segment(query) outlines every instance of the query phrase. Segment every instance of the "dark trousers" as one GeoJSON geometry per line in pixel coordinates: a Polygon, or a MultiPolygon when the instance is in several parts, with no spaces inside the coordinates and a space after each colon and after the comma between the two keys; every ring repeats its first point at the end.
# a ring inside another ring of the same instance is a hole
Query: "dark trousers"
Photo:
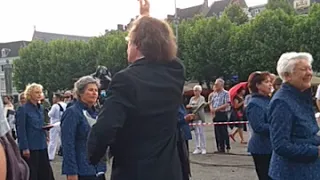
{"type": "Polygon", "coordinates": [[[268,175],[270,162],[271,156],[271,154],[252,154],[252,155],[254,162],[256,170],[259,180],[271,180],[271,179],[268,175]]]}
{"type": "MultiPolygon", "coordinates": [[[[215,125],[214,127],[216,143],[218,151],[221,152],[225,152],[225,147],[228,149],[230,149],[230,143],[228,131],[228,126],[226,125],[215,125]]],[[[215,117],[213,120],[213,122],[226,122],[228,121],[228,117],[226,112],[216,112],[215,117]]]]}
{"type": "Polygon", "coordinates": [[[78,176],[78,180],[106,180],[105,177],[106,176],[98,176],[100,177],[92,176],[78,176]]]}
{"type": "Polygon", "coordinates": [[[30,150],[30,156],[28,159],[24,158],[28,165],[30,170],[30,180],[54,180],[54,176],[53,173],[48,156],[47,148],[43,150],[30,150]]]}
{"type": "Polygon", "coordinates": [[[186,140],[186,146],[189,153],[189,140],[186,140]]]}

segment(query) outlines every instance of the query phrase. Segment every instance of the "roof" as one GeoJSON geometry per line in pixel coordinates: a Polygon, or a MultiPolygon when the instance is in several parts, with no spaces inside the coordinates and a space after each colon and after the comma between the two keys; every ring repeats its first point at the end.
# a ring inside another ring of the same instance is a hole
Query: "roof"
{"type": "Polygon", "coordinates": [[[0,43],[0,58],[2,57],[1,50],[3,49],[7,49],[7,56],[5,57],[18,57],[19,55],[19,50],[24,47],[25,47],[30,43],[27,41],[16,41],[14,42],[0,43]]]}
{"type": "Polygon", "coordinates": [[[209,12],[207,13],[207,17],[212,16],[214,14],[218,15],[220,13],[218,12],[223,12],[225,8],[229,5],[230,1],[231,0],[218,0],[220,1],[215,1],[211,6],[209,12]]]}
{"type": "Polygon", "coordinates": [[[200,5],[190,7],[182,9],[178,8],[177,9],[177,14],[179,18],[184,19],[191,18],[198,14],[202,13],[200,12],[203,5],[204,4],[200,4],[200,5]]]}
{"type": "Polygon", "coordinates": [[[92,37],[81,36],[71,35],[61,34],[51,33],[36,31],[35,30],[33,36],[32,40],[41,40],[47,42],[54,40],[63,39],[71,40],[76,41],[82,40],[83,41],[89,41],[92,37]]]}
{"type": "Polygon", "coordinates": [[[262,4],[258,5],[249,7],[249,10],[256,9],[264,8],[268,5],[266,4],[262,4]]]}

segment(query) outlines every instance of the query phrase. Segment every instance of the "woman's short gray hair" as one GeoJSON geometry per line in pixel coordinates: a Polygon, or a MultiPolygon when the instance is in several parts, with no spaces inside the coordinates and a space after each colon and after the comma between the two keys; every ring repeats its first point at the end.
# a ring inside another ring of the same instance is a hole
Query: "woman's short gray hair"
{"type": "Polygon", "coordinates": [[[289,52],[281,55],[280,59],[278,60],[277,67],[277,72],[280,77],[284,82],[285,78],[285,73],[292,73],[298,60],[302,60],[301,59],[307,60],[311,67],[311,65],[313,61],[313,59],[312,55],[310,53],[302,52],[289,52]]]}
{"type": "Polygon", "coordinates": [[[82,93],[83,95],[85,91],[88,84],[96,84],[98,88],[99,86],[99,82],[91,76],[83,76],[74,83],[74,92],[76,96],[76,98],[79,98],[82,93]]]}

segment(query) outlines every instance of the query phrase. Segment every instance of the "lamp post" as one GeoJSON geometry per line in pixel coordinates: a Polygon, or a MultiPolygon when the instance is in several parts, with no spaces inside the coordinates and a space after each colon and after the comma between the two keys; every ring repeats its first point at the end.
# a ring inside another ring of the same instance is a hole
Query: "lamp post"
{"type": "Polygon", "coordinates": [[[9,63],[9,60],[6,60],[6,64],[4,65],[3,66],[4,73],[5,77],[5,84],[6,94],[8,95],[12,95],[12,71],[13,67],[12,64],[9,63]]]}
{"type": "Polygon", "coordinates": [[[177,12],[177,0],[174,0],[175,6],[175,15],[174,19],[175,27],[176,41],[178,45],[178,27],[179,21],[178,17],[179,19],[177,12]]]}

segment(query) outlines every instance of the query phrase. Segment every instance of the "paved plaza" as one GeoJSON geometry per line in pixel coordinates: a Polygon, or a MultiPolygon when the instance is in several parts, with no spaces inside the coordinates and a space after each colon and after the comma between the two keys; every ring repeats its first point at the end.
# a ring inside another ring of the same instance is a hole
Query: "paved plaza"
{"type": "MultiPolygon", "coordinates": [[[[192,175],[192,180],[257,180],[252,159],[252,157],[248,155],[247,150],[247,145],[240,144],[240,140],[238,138],[238,142],[231,142],[232,149],[230,154],[216,154],[212,153],[216,150],[215,140],[213,136],[213,127],[208,125],[205,129],[207,144],[207,155],[192,155],[192,151],[194,150],[194,141],[191,141],[189,145],[190,147],[190,155],[192,175]]],[[[52,162],[53,169],[55,174],[56,180],[66,180],[65,176],[61,176],[61,157],[57,156],[56,160],[52,162]]],[[[108,168],[107,179],[109,180],[110,168],[108,168]]],[[[209,115],[207,118],[207,122],[211,122],[209,115]]],[[[246,140],[249,134],[245,132],[245,133],[246,140]]]]}

